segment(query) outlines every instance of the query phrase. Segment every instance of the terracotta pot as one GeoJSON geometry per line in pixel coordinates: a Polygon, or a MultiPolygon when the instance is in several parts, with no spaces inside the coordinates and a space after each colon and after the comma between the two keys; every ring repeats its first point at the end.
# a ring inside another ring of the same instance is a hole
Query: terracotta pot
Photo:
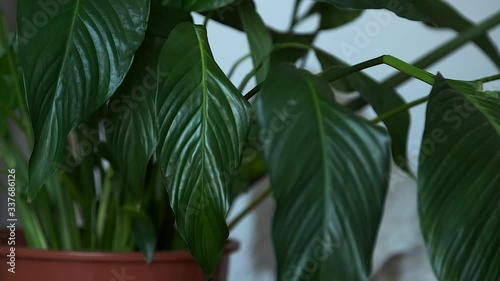
{"type": "MultiPolygon", "coordinates": [[[[0,281],[29,281],[33,280],[40,281],[205,281],[205,275],[188,252],[156,252],[151,265],[146,264],[142,253],[115,253],[81,252],[42,250],[36,250],[18,246],[15,250],[15,273],[8,272],[10,247],[5,246],[5,241],[0,248],[0,281]]],[[[238,242],[228,241],[222,260],[213,281],[226,281],[229,254],[238,249],[238,242]]]]}

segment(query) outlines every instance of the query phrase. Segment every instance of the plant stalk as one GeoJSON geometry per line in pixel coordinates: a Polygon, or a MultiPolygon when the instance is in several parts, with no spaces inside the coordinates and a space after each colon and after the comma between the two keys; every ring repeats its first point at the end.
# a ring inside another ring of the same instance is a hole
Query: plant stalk
{"type": "MultiPolygon", "coordinates": [[[[447,55],[448,55],[468,42],[475,39],[500,23],[500,12],[498,12],[481,23],[462,32],[456,37],[433,50],[412,64],[419,69],[425,69],[432,65],[447,55]]],[[[394,88],[407,81],[410,77],[404,73],[397,73],[382,83],[389,88],[394,88]]],[[[355,99],[348,104],[347,105],[351,110],[356,111],[364,107],[367,103],[362,96],[356,99],[355,99]]]]}
{"type": "Polygon", "coordinates": [[[265,200],[271,193],[272,195],[272,188],[266,188],[263,192],[257,195],[244,210],[243,210],[230,222],[228,226],[229,230],[233,229],[236,225],[265,200]]]}

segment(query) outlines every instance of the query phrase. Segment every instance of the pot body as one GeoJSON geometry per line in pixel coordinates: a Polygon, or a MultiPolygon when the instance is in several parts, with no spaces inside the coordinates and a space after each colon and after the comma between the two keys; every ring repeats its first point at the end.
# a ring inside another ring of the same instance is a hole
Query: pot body
{"type": "MultiPolygon", "coordinates": [[[[110,253],[78,252],[43,250],[38,250],[21,247],[13,249],[8,246],[0,246],[0,281],[29,281],[33,280],[42,281],[206,281],[205,275],[192,257],[189,252],[156,252],[152,263],[148,265],[141,253],[110,253]],[[15,264],[10,264],[12,257],[15,257],[15,264]],[[8,270],[14,266],[15,274],[8,270]]],[[[213,281],[226,281],[229,254],[238,249],[238,242],[228,241],[223,257],[213,281]]]]}

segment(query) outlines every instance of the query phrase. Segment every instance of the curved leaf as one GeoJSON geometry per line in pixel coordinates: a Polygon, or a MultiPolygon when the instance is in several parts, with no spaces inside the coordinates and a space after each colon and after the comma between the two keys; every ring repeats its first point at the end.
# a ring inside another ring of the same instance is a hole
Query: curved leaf
{"type": "MultiPolygon", "coordinates": [[[[271,55],[271,66],[273,67],[283,63],[293,62],[294,63],[299,59],[305,56],[310,51],[296,48],[284,48],[282,49],[274,49],[271,55]]],[[[306,34],[286,33],[282,33],[277,31],[271,30],[271,32],[274,44],[289,43],[299,43],[307,45],[312,45],[317,35],[315,34],[306,34]]]]}
{"type": "Polygon", "coordinates": [[[269,71],[270,63],[270,56],[273,46],[273,41],[270,33],[265,24],[256,10],[252,0],[244,0],[238,8],[243,26],[245,32],[247,36],[253,61],[254,67],[259,67],[257,74],[257,82],[260,83],[266,78],[269,71]]]}
{"type": "Polygon", "coordinates": [[[358,18],[363,12],[363,10],[347,9],[341,9],[327,3],[321,2],[317,2],[309,8],[309,9],[299,20],[299,22],[304,20],[312,16],[312,15],[319,14],[320,18],[320,23],[319,30],[327,30],[336,28],[344,25],[358,18]]]}
{"type": "Polygon", "coordinates": [[[108,100],[123,80],[130,66],[135,52],[142,42],[147,25],[149,10],[149,0],[76,0],[48,5],[44,9],[35,1],[20,1],[18,9],[18,32],[19,58],[24,74],[27,98],[35,136],[35,143],[30,162],[30,179],[29,192],[31,199],[59,165],[62,159],[68,133],[79,124],[91,116],[93,112],[108,100]]]}
{"type": "Polygon", "coordinates": [[[421,226],[424,239],[434,270],[439,280],[470,281],[495,281],[500,279],[500,188],[500,92],[481,92],[470,85],[447,81],[438,75],[431,93],[426,116],[426,124],[420,154],[418,205],[421,226]]]}
{"type": "Polygon", "coordinates": [[[430,19],[422,11],[415,7],[414,3],[419,1],[407,0],[365,0],[321,0],[322,2],[326,2],[334,5],[339,8],[344,9],[387,9],[393,12],[399,16],[412,20],[421,21],[427,21],[430,19]]]}
{"type": "MultiPolygon", "coordinates": [[[[418,1],[414,1],[414,5],[429,18],[428,24],[433,27],[446,28],[450,28],[458,32],[463,32],[475,25],[454,8],[442,0],[420,0],[418,1]]],[[[490,57],[497,67],[500,67],[500,56],[496,47],[486,33],[474,40],[474,41],[477,46],[481,48],[486,55],[490,57]]]]}
{"type": "Polygon", "coordinates": [[[390,169],[390,159],[389,138],[383,130],[354,115],[336,103],[327,82],[293,66],[284,65],[273,70],[263,86],[261,94],[257,100],[257,114],[261,128],[272,128],[264,139],[265,156],[277,205],[273,225],[273,237],[278,264],[278,280],[354,280],[367,280],[371,270],[371,258],[378,229],[381,218],[390,169]]]}
{"type": "Polygon", "coordinates": [[[174,7],[170,6],[152,5],[151,12],[148,24],[147,34],[154,36],[163,38],[167,39],[170,33],[179,23],[184,22],[192,22],[192,18],[190,13],[184,11],[174,7]]]}
{"type": "Polygon", "coordinates": [[[130,206],[125,206],[123,210],[126,216],[130,219],[131,223],[131,230],[132,238],[137,246],[145,256],[146,261],[149,265],[152,262],[154,254],[156,250],[157,240],[155,225],[151,219],[147,214],[140,210],[134,207],[130,206]]]}
{"type": "Polygon", "coordinates": [[[108,132],[108,139],[112,158],[116,160],[120,172],[126,180],[125,182],[136,199],[140,201],[145,178],[147,165],[156,147],[157,141],[155,122],[156,118],[156,100],[157,80],[162,78],[156,73],[159,54],[165,40],[148,36],[136,54],[134,62],[125,80],[108,104],[108,110],[111,123],[108,132]]]}
{"type": "MultiPolygon", "coordinates": [[[[335,87],[339,87],[349,90],[351,88],[358,92],[373,108],[378,115],[386,113],[395,108],[403,106],[406,104],[405,100],[394,90],[380,83],[361,72],[357,72],[340,79],[331,83],[335,87]]],[[[412,173],[408,163],[407,150],[407,144],[410,125],[410,115],[408,109],[384,120],[383,121],[391,137],[391,149],[394,162],[403,170],[408,173],[412,173]]],[[[320,50],[316,50],[317,57],[324,69],[334,67],[340,71],[349,67],[347,64],[327,53],[320,50]]]]}
{"type": "Polygon", "coordinates": [[[175,28],[169,37],[160,56],[159,72],[167,74],[167,79],[159,85],[157,105],[158,113],[159,144],[157,150],[157,157],[166,181],[171,204],[176,217],[176,222],[180,233],[189,246],[193,256],[200,264],[207,275],[211,276],[219,262],[228,232],[225,220],[229,207],[229,187],[232,179],[231,175],[240,164],[242,147],[249,131],[251,115],[250,105],[235,88],[217,65],[210,50],[206,33],[203,27],[184,23],[175,28]]]}
{"type": "Polygon", "coordinates": [[[201,12],[213,10],[223,7],[236,1],[237,0],[162,0],[162,4],[174,6],[182,9],[188,11],[196,11],[201,12]]]}
{"type": "Polygon", "coordinates": [[[110,149],[113,159],[115,159],[120,171],[125,178],[127,184],[135,199],[140,200],[145,178],[147,165],[156,148],[157,143],[156,128],[156,97],[157,85],[160,80],[166,79],[165,74],[157,71],[158,59],[166,37],[179,23],[190,20],[189,14],[169,7],[154,7],[159,9],[151,15],[153,23],[148,26],[148,33],[143,43],[135,56],[134,62],[124,81],[108,104],[109,116],[112,122],[108,128],[110,149]],[[172,16],[171,11],[175,11],[176,16],[172,16]],[[159,37],[152,36],[156,33],[159,37]]]}

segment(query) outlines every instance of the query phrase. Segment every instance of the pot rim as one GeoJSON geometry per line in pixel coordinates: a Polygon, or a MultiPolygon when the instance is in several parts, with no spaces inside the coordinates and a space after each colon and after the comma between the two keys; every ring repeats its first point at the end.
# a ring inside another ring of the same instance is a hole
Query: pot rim
{"type": "MultiPolygon", "coordinates": [[[[145,263],[145,259],[143,254],[139,252],[126,252],[122,253],[104,252],[91,252],[73,251],[45,250],[33,249],[25,247],[15,247],[15,252],[16,258],[59,261],[70,262],[116,262],[116,261],[132,263],[145,263]]],[[[154,253],[152,264],[153,263],[164,262],[191,262],[194,260],[189,251],[162,251],[154,253]]],[[[239,242],[228,239],[223,251],[224,254],[229,254],[238,250],[240,246],[239,242]]],[[[2,245],[0,248],[0,255],[4,257],[10,252],[11,246],[6,246],[2,245]]]]}

